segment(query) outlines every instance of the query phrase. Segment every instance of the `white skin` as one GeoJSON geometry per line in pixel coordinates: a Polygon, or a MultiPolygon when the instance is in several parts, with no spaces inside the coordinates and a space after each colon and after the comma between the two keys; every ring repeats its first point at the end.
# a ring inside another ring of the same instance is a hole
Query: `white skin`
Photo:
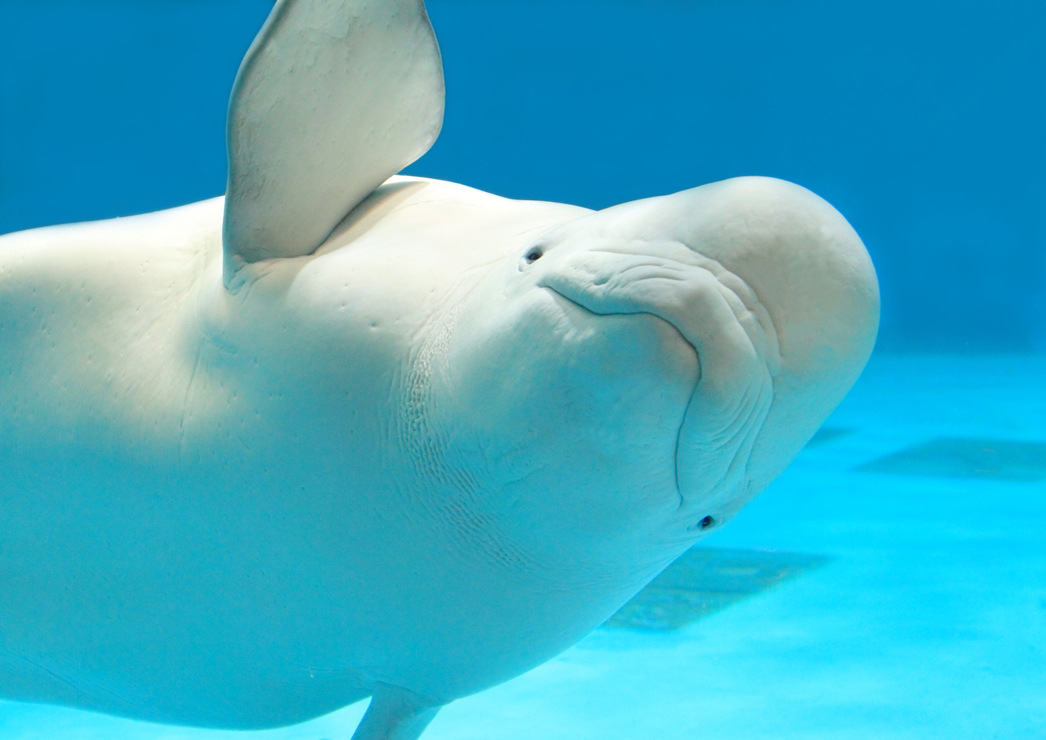
{"type": "MultiPolygon", "coordinates": [[[[545,540],[562,549],[576,542],[593,558],[592,540],[597,538],[608,559],[626,543],[630,563],[644,559],[632,540],[638,521],[649,517],[657,546],[644,557],[659,566],[725,516],[726,504],[742,490],[748,453],[771,404],[772,386],[767,354],[777,340],[719,275],[729,274],[719,265],[676,242],[635,242],[587,236],[584,220],[561,233],[553,232],[493,269],[465,300],[465,310],[455,314],[445,352],[446,380],[438,389],[453,397],[454,421],[447,423],[458,440],[453,451],[463,466],[478,467],[460,447],[465,437],[484,450],[483,467],[490,467],[492,457],[543,498],[535,507],[549,507],[548,498],[562,492],[563,500],[555,502],[564,530],[545,540]],[[498,314],[467,307],[499,304],[498,314]],[[503,379],[490,360],[513,371],[503,379]],[[599,528],[599,538],[583,528],[599,528]]],[[[513,499],[514,515],[529,502],[513,499]]],[[[520,525],[519,537],[527,537],[528,525],[520,525]]]]}
{"type": "Polygon", "coordinates": [[[2,500],[0,695],[169,722],[243,728],[300,722],[393,684],[433,706],[507,680],[553,656],[596,627],[687,546],[727,520],[791,459],[851,384],[871,349],[877,312],[874,275],[858,239],[828,205],[796,186],[760,179],[734,181],[595,213],[568,206],[510,201],[446,183],[398,179],[364,203],[321,249],[309,257],[261,261],[244,268],[235,294],[222,287],[219,201],[121,221],[14,234],[0,239],[0,452],[2,500]],[[794,213],[811,231],[790,231],[794,213]]]}

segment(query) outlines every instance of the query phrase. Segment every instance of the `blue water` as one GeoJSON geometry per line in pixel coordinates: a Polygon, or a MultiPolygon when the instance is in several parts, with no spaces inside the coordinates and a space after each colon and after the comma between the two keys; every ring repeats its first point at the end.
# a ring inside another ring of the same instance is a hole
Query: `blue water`
{"type": "MultiPolygon", "coordinates": [[[[976,474],[945,459],[911,472],[858,470],[938,440],[1046,443],[1046,43],[1046,4],[1032,0],[944,2],[785,0],[622,1],[430,0],[429,7],[443,50],[448,81],[447,120],[441,140],[410,172],[454,180],[502,194],[601,206],[742,174],[774,175],[798,182],[829,198],[860,231],[876,263],[884,294],[880,348],[861,381],[826,426],[832,430],[707,546],[735,551],[766,550],[823,557],[826,562],[672,632],[601,629],[560,657],[512,682],[445,707],[423,737],[433,740],[839,738],[1044,738],[1046,722],[1046,477],[976,474]]],[[[265,1],[0,0],[0,233],[47,224],[133,214],[210,197],[224,190],[223,110],[236,65],[272,3],[265,1]]],[[[243,734],[160,727],[53,707],[0,703],[0,739],[106,739],[244,738],[243,734]]],[[[251,734],[252,738],[347,738],[365,709],[362,703],[302,726],[251,734]]]]}

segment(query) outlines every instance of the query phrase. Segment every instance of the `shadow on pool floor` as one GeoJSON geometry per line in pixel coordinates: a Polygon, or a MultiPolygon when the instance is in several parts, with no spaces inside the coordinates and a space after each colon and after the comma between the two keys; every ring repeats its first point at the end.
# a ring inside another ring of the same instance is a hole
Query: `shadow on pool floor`
{"type": "Polygon", "coordinates": [[[1037,442],[941,437],[880,458],[857,468],[858,472],[866,472],[939,477],[981,479],[1020,482],[1036,482],[1046,480],[1046,444],[1037,442]]]}
{"type": "Polygon", "coordinates": [[[605,623],[603,627],[658,631],[676,630],[721,610],[739,601],[764,591],[828,562],[830,558],[826,556],[774,551],[694,547],[687,551],[605,623]]]}

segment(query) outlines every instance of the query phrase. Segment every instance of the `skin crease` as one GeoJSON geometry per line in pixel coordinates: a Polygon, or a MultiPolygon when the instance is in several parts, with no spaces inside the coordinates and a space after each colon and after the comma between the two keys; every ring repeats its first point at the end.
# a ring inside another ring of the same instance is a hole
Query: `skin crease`
{"type": "Polygon", "coordinates": [[[878,300],[872,268],[857,237],[831,207],[797,186],[758,178],[730,181],[597,213],[561,204],[511,201],[449,183],[395,177],[359,206],[314,255],[246,265],[231,293],[222,284],[221,199],[147,216],[0,236],[0,529],[4,548],[0,563],[0,695],[9,699],[52,702],[156,721],[244,729],[296,723],[361,699],[382,685],[403,687],[430,704],[440,704],[505,681],[556,655],[596,627],[687,547],[730,518],[788,463],[855,380],[874,342],[878,300]],[[792,213],[813,231],[788,231],[792,213]]]}

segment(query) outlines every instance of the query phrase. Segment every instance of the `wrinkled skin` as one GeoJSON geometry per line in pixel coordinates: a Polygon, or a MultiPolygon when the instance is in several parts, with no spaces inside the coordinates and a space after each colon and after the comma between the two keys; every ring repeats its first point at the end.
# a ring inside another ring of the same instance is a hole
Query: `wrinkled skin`
{"type": "Polygon", "coordinates": [[[550,537],[543,531],[544,548],[574,548],[591,556],[593,539],[611,555],[627,546],[632,562],[645,556],[649,565],[662,564],[673,548],[691,544],[705,516],[722,522],[726,504],[744,484],[744,467],[752,442],[769,409],[772,392],[766,349],[777,345],[740,297],[715,277],[723,268],[680,244],[668,242],[631,244],[568,234],[550,234],[526,251],[532,259],[509,260],[495,269],[505,273],[505,282],[491,279],[471,292],[454,318],[443,358],[447,369],[440,390],[453,396],[454,416],[443,436],[459,433],[475,443],[472,460],[460,441],[452,451],[468,470],[496,467],[502,478],[492,487],[504,491],[497,506],[511,505],[513,512],[554,510],[562,517],[563,529],[550,537]],[[639,554],[632,542],[638,518],[658,532],[651,553],[639,554]],[[508,309],[493,316],[479,308],[497,302],[508,309]],[[491,372],[491,356],[512,373],[491,372]],[[532,494],[513,493],[521,487],[532,494]]]}

